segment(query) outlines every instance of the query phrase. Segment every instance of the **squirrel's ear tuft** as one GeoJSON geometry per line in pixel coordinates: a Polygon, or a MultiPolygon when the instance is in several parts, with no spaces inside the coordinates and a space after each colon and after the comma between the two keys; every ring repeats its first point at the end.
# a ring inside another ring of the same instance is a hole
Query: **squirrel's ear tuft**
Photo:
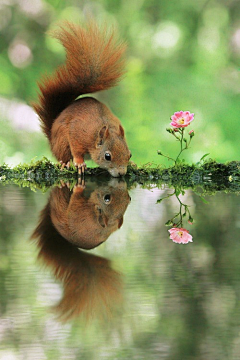
{"type": "Polygon", "coordinates": [[[103,126],[99,132],[98,135],[96,145],[97,147],[102,145],[104,141],[109,135],[109,131],[107,127],[108,126],[103,126]]]}
{"type": "Polygon", "coordinates": [[[118,221],[118,229],[121,228],[121,227],[123,223],[123,217],[121,217],[118,221]]]}
{"type": "Polygon", "coordinates": [[[120,136],[124,137],[124,130],[122,126],[120,124],[119,126],[120,136]]]}

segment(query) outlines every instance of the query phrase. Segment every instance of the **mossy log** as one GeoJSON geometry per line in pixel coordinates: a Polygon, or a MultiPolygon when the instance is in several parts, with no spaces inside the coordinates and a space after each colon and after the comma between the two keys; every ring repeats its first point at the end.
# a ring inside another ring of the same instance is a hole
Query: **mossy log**
{"type": "MultiPolygon", "coordinates": [[[[240,192],[240,161],[233,161],[226,163],[219,163],[213,160],[208,160],[200,163],[190,165],[183,163],[167,168],[160,165],[155,167],[150,163],[140,167],[132,163],[129,164],[127,173],[124,178],[126,182],[130,185],[138,183],[144,186],[154,185],[159,186],[163,184],[184,189],[199,186],[217,191],[222,190],[227,190],[233,192],[240,192]]],[[[71,181],[76,182],[79,176],[76,169],[73,165],[68,169],[61,169],[60,164],[55,164],[45,158],[29,164],[24,164],[11,168],[5,164],[0,167],[0,183],[16,183],[22,186],[34,187],[44,189],[59,184],[60,181],[71,181]]],[[[111,177],[107,171],[97,167],[86,169],[84,176],[85,180],[90,177],[97,177],[98,181],[105,181],[110,179],[111,177]]]]}

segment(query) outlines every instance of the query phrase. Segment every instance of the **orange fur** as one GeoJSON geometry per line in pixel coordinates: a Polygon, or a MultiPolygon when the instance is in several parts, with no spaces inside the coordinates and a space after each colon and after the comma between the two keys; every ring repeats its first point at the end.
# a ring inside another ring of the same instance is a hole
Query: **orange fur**
{"type": "Polygon", "coordinates": [[[101,29],[93,22],[88,24],[86,28],[66,22],[58,30],[51,34],[60,41],[66,50],[66,62],[56,70],[53,76],[44,78],[39,86],[41,92],[38,103],[32,105],[39,116],[43,130],[50,142],[53,153],[59,161],[66,163],[73,159],[74,163],[80,168],[85,165],[84,160],[85,155],[89,154],[100,167],[105,168],[114,176],[125,175],[130,155],[124,135],[124,131],[120,122],[105,105],[92,98],[85,98],[75,101],[78,96],[108,89],[116,85],[124,71],[123,53],[126,47],[124,43],[118,41],[114,31],[109,31],[105,28],[101,29]],[[106,152],[110,152],[113,160],[107,162],[104,156],[106,152]],[[101,136],[100,142],[96,143],[101,136]]]}
{"type": "Polygon", "coordinates": [[[63,284],[63,295],[60,301],[54,308],[61,320],[66,321],[83,314],[88,319],[93,314],[104,317],[111,315],[119,308],[122,302],[122,280],[120,274],[112,268],[109,260],[80,250],[76,247],[91,249],[107,239],[110,234],[121,226],[123,221],[123,215],[130,201],[125,183],[113,179],[108,183],[98,187],[93,183],[85,187],[75,187],[73,193],[66,187],[53,189],[47,204],[41,213],[39,223],[32,235],[32,239],[36,239],[39,250],[38,257],[53,271],[54,275],[63,284]]]}
{"type": "Polygon", "coordinates": [[[113,269],[109,260],[80,250],[71,244],[62,237],[53,226],[50,215],[50,203],[48,203],[41,213],[39,224],[33,233],[32,238],[37,240],[37,245],[39,250],[38,257],[53,273],[57,280],[61,281],[63,288],[63,294],[61,300],[52,308],[63,322],[71,320],[82,315],[87,319],[93,318],[93,314],[99,317],[111,317],[122,303],[122,282],[121,275],[113,269]]]}
{"type": "Polygon", "coordinates": [[[86,189],[79,187],[75,187],[72,194],[67,187],[60,189],[56,187],[52,190],[49,201],[50,205],[50,214],[52,223],[58,232],[66,239],[73,244],[84,249],[91,249],[106,241],[111,234],[122,226],[123,220],[123,216],[130,202],[130,199],[125,182],[118,183],[115,178],[107,184],[101,186],[97,186],[93,183],[89,187],[86,183],[86,189]]]}

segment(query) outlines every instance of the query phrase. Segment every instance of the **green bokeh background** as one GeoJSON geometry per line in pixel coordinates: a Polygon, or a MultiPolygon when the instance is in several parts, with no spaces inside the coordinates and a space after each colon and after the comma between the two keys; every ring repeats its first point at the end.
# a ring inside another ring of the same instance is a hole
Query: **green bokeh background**
{"type": "Polygon", "coordinates": [[[210,153],[210,157],[218,161],[239,160],[239,144],[240,132],[239,121],[240,107],[239,94],[240,90],[239,75],[240,41],[240,2],[233,0],[224,1],[188,0],[176,1],[150,0],[112,1],[108,0],[90,1],[81,1],[37,0],[31,1],[19,0],[14,2],[0,0],[0,163],[6,162],[11,165],[46,156],[53,160],[47,141],[41,132],[30,129],[36,118],[24,104],[30,106],[32,100],[36,100],[38,91],[37,82],[43,74],[51,74],[57,66],[64,61],[64,51],[56,41],[48,37],[46,32],[55,26],[61,20],[65,19],[81,23],[86,17],[93,16],[97,21],[116,25],[122,38],[128,42],[126,75],[117,87],[97,95],[99,99],[106,103],[121,120],[125,128],[128,142],[133,155],[132,160],[139,165],[149,162],[168,165],[169,161],[157,155],[157,150],[174,157],[178,150],[178,143],[165,130],[170,124],[169,118],[175,111],[188,110],[195,113],[195,120],[189,128],[195,130],[196,135],[192,142],[191,151],[185,152],[184,157],[188,162],[196,162],[206,153],[210,153]]]}

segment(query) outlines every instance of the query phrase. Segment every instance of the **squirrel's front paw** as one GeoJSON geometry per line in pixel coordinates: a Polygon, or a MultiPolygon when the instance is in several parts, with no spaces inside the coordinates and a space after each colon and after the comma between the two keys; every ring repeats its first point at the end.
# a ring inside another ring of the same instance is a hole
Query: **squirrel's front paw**
{"type": "Polygon", "coordinates": [[[79,175],[83,175],[84,174],[85,170],[87,167],[85,162],[83,161],[77,161],[77,159],[73,159],[74,167],[75,165],[78,169],[78,173],[79,175]]]}
{"type": "Polygon", "coordinates": [[[78,179],[77,183],[74,187],[73,189],[73,193],[79,193],[81,194],[85,188],[85,181],[82,177],[78,177],[78,179]]]}

